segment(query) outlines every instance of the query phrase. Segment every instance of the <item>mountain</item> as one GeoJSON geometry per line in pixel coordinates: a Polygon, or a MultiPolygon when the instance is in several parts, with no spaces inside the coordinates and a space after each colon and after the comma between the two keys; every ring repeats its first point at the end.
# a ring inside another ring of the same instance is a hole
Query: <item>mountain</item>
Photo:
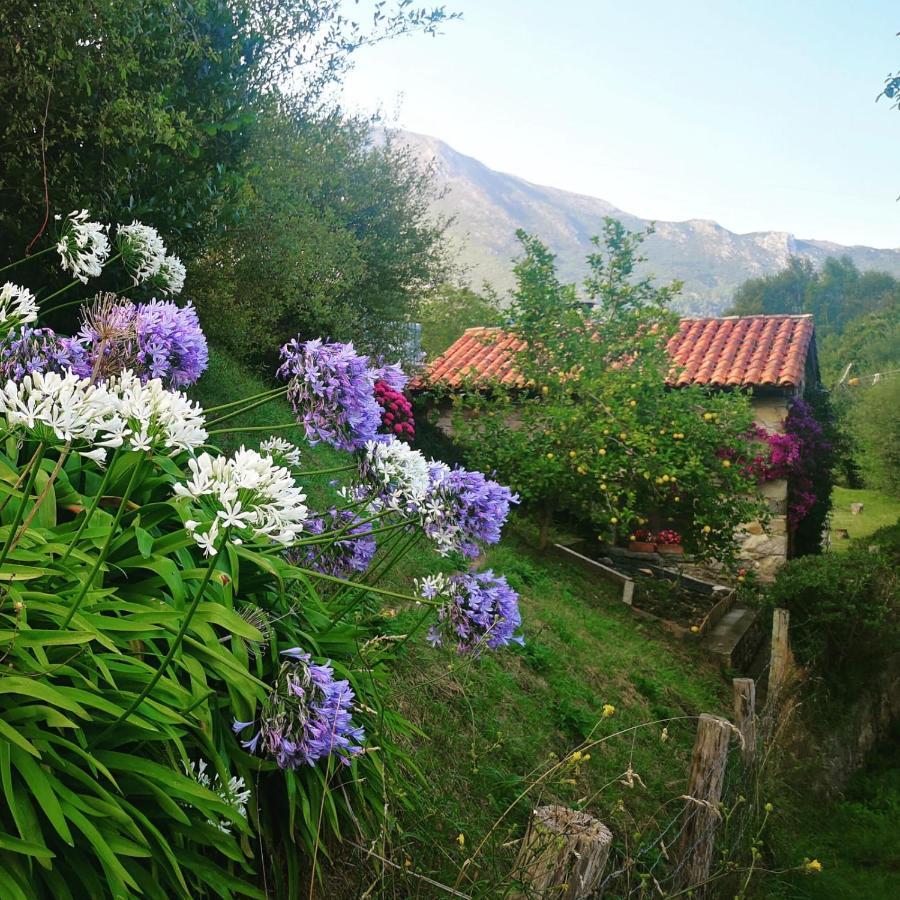
{"type": "MultiPolygon", "coordinates": [[[[542,239],[557,254],[560,274],[563,280],[581,282],[591,237],[600,231],[604,215],[616,217],[634,231],[650,223],[601,199],[531,183],[519,177],[495,171],[472,157],[461,154],[439,139],[409,132],[399,132],[397,136],[422,162],[431,165],[443,195],[434,203],[435,212],[455,217],[449,233],[465,271],[464,279],[477,288],[486,280],[502,291],[512,286],[511,260],[519,253],[514,231],[520,227],[542,239]]],[[[848,255],[861,270],[884,270],[900,278],[900,249],[878,249],[862,246],[845,246],[827,241],[798,239],[788,232],[734,233],[713,221],[699,219],[680,222],[655,222],[656,232],[644,245],[648,261],[644,267],[662,281],[678,279],[685,283],[679,304],[683,312],[717,314],[728,308],[735,288],[747,278],[781,270],[792,254],[808,258],[818,265],[829,256],[848,255]]]]}

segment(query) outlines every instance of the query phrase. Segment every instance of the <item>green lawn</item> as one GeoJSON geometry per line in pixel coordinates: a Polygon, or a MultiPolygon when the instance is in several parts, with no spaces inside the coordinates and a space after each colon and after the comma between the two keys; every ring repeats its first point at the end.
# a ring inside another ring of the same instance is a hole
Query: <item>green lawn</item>
{"type": "MultiPolygon", "coordinates": [[[[385,698],[421,730],[420,736],[403,741],[408,778],[419,777],[419,787],[404,797],[396,785],[385,786],[390,812],[398,817],[392,844],[381,849],[402,868],[385,870],[382,895],[430,897],[421,876],[452,884],[463,863],[486,836],[490,835],[460,879],[462,891],[489,898],[509,871],[529,810],[540,803],[557,802],[589,809],[610,825],[620,842],[637,840],[636,834],[660,806],[683,793],[697,716],[702,712],[727,713],[730,690],[719,674],[687,645],[669,638],[654,626],[635,620],[619,598],[619,590],[534,547],[534,532],[525,520],[519,520],[479,564],[504,574],[520,593],[526,646],[473,659],[430,648],[420,630],[402,646],[385,698]],[[590,760],[560,769],[555,764],[588,740],[601,741],[589,750],[590,760]],[[605,704],[616,708],[604,718],[605,704]]],[[[267,386],[230,361],[213,352],[210,370],[194,392],[205,407],[261,392],[267,386]]],[[[407,555],[382,584],[409,593],[413,577],[453,566],[422,545],[407,555]]],[[[380,626],[387,635],[413,634],[424,610],[401,603],[383,611],[380,626]]],[[[281,399],[229,421],[234,428],[291,422],[289,406],[281,399]]],[[[341,464],[341,454],[319,447],[304,451],[312,468],[341,464]]],[[[224,447],[256,443],[266,432],[232,432],[214,437],[224,447]]],[[[348,884],[346,875],[333,883],[330,896],[359,897],[367,882],[348,884]]],[[[325,485],[308,487],[314,506],[326,499],[325,485]]],[[[296,428],[277,432],[304,445],[296,428]]],[[[663,820],[679,805],[662,807],[663,820]]]]}
{"type": "Polygon", "coordinates": [[[851,539],[865,537],[884,526],[895,524],[900,518],[900,500],[872,490],[854,490],[835,486],[833,493],[832,530],[832,547],[836,550],[843,550],[850,544],[850,540],[838,539],[835,535],[838,529],[847,529],[851,539]],[[851,503],[864,503],[863,512],[857,516],[852,515],[850,511],[851,503]]]}

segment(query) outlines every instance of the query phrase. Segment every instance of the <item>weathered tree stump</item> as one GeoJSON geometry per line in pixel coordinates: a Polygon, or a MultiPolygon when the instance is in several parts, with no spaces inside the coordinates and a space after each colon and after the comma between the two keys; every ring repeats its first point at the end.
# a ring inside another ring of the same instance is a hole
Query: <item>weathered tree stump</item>
{"type": "Polygon", "coordinates": [[[685,819],[678,848],[679,871],[678,882],[681,888],[703,885],[709,879],[714,851],[715,834],[721,817],[719,807],[724,781],[729,743],[732,727],[728,721],[708,714],[702,714],[699,720],[686,796],[685,819]]]}
{"type": "Polygon", "coordinates": [[[850,504],[850,510],[852,515],[855,516],[861,515],[864,509],[864,504],[860,502],[855,502],[850,504]]]}
{"type": "Polygon", "coordinates": [[[589,814],[556,805],[535,808],[525,836],[515,869],[515,878],[525,886],[523,896],[530,898],[552,898],[556,900],[578,900],[599,896],[598,890],[611,848],[612,835],[608,828],[589,814]]]}
{"type": "Polygon", "coordinates": [[[734,723],[741,735],[743,745],[742,754],[745,763],[750,763],[754,758],[756,746],[756,688],[755,681],[750,678],[734,678],[733,682],[734,700],[734,723]]]}

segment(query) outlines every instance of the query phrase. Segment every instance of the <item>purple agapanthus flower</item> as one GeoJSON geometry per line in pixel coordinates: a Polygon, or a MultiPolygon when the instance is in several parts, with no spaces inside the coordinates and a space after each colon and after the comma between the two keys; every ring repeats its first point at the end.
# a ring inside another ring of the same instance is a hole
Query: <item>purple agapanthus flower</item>
{"type": "Polygon", "coordinates": [[[83,377],[107,377],[129,368],[144,381],[158,377],[170,388],[184,388],[196,382],[208,365],[208,347],[196,311],[191,304],[181,308],[171,301],[152,300],[148,303],[135,304],[121,299],[94,305],[85,316],[81,329],[75,337],[63,341],[73,361],[72,370],[83,377]]]}
{"type": "Polygon", "coordinates": [[[16,331],[12,331],[0,345],[0,373],[3,383],[11,379],[18,383],[25,375],[36,372],[61,372],[73,366],[73,357],[66,345],[51,328],[33,328],[27,325],[16,331]]]}
{"type": "Polygon", "coordinates": [[[429,468],[429,489],[421,506],[424,529],[442,554],[455,550],[472,559],[479,555],[477,540],[491,545],[499,542],[502,530],[509,513],[510,505],[519,502],[519,497],[508,488],[476,471],[469,471],[461,467],[451,469],[442,463],[432,463],[429,468]]]}
{"type": "Polygon", "coordinates": [[[379,360],[379,366],[376,370],[375,376],[376,380],[385,382],[391,389],[400,393],[404,392],[409,381],[409,376],[404,373],[400,364],[401,363],[385,364],[379,360]]]}
{"type": "Polygon", "coordinates": [[[258,728],[250,738],[241,742],[251,753],[271,756],[282,769],[294,769],[304,765],[313,765],[322,758],[334,753],[344,765],[363,752],[364,730],[353,724],[352,715],[355,695],[347,680],[336,680],[331,663],[313,664],[310,654],[298,648],[281,651],[286,659],[281,663],[273,688],[264,704],[258,721],[233,722],[233,730],[238,734],[246,728],[258,728]]]}
{"type": "Polygon", "coordinates": [[[429,629],[428,640],[434,646],[441,646],[445,640],[455,641],[458,653],[480,653],[485,647],[494,649],[514,643],[524,644],[523,638],[515,633],[522,624],[517,595],[504,578],[488,570],[483,572],[470,572],[454,575],[447,579],[439,596],[446,597],[446,601],[438,610],[438,621],[429,629]]]}
{"type": "Polygon", "coordinates": [[[362,519],[353,510],[339,510],[333,507],[322,516],[306,520],[304,530],[310,535],[320,535],[326,532],[344,532],[340,536],[321,544],[310,544],[288,551],[287,556],[290,562],[333,576],[344,578],[353,574],[365,572],[369,567],[376,551],[376,539],[371,536],[372,524],[362,519]]]}
{"type": "Polygon", "coordinates": [[[183,388],[194,384],[208,366],[208,346],[195,309],[190,303],[181,308],[171,301],[154,300],[137,306],[138,361],[151,378],[159,378],[172,388],[183,388]]]}
{"type": "Polygon", "coordinates": [[[278,377],[289,383],[288,396],[300,423],[304,426],[308,440],[313,444],[323,441],[339,449],[353,451],[363,448],[367,441],[375,439],[381,420],[381,409],[374,397],[375,369],[370,366],[368,357],[357,353],[351,343],[324,343],[320,340],[301,342],[294,339],[281,348],[281,364],[277,372],[278,377]]]}

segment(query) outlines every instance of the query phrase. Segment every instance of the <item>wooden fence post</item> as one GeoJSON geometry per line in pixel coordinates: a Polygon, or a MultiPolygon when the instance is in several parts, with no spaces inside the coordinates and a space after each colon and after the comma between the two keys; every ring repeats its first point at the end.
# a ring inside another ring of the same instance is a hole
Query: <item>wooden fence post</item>
{"type": "Polygon", "coordinates": [[[742,755],[745,763],[750,763],[754,758],[756,746],[756,688],[755,681],[751,678],[735,678],[733,681],[734,723],[741,735],[743,744],[742,755]]]}
{"type": "Polygon", "coordinates": [[[683,888],[702,885],[709,877],[713,859],[715,834],[721,815],[718,807],[723,789],[728,750],[732,727],[727,720],[707,714],[701,714],[696,735],[686,797],[685,822],[681,836],[678,853],[680,864],[679,884],[683,888]]]}
{"type": "Polygon", "coordinates": [[[770,662],[767,689],[767,704],[774,704],[785,683],[789,665],[789,611],[781,608],[776,608],[773,613],[773,622],[771,644],[770,662]]]}
{"type": "Polygon", "coordinates": [[[611,847],[612,835],[608,828],[590,815],[558,805],[538,807],[534,810],[520,851],[514,875],[526,888],[525,895],[529,898],[545,898],[555,900],[584,900],[601,896],[598,892],[611,847]]]}

